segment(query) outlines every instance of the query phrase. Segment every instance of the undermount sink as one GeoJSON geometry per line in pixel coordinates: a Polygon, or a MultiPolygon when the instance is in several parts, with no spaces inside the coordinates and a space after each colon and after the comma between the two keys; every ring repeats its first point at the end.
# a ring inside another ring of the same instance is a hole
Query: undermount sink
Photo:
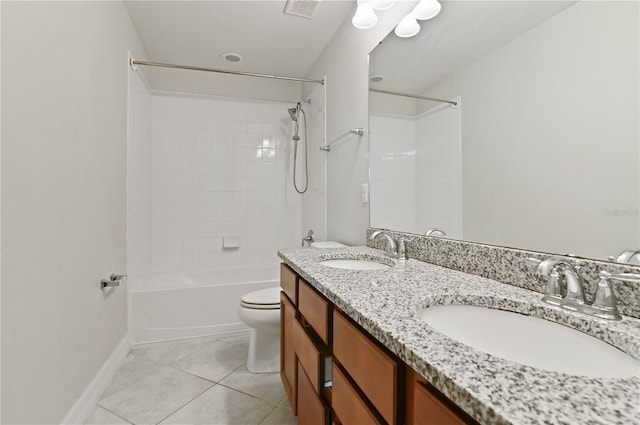
{"type": "Polygon", "coordinates": [[[613,378],[626,378],[640,375],[640,362],[622,351],[601,340],[571,328],[547,320],[512,312],[482,307],[463,305],[447,305],[430,307],[417,311],[417,316],[431,327],[453,339],[486,353],[521,364],[545,370],[590,377],[613,378]]]}
{"type": "Polygon", "coordinates": [[[320,262],[320,264],[328,267],[341,269],[356,270],[385,270],[390,268],[391,266],[383,263],[371,260],[361,259],[334,259],[332,260],[325,260],[320,262]]]}

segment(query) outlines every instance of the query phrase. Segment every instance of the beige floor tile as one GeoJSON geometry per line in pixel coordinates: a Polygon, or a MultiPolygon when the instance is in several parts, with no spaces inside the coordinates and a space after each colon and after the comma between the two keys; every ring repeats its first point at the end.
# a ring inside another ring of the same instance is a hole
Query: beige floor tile
{"type": "Polygon", "coordinates": [[[84,425],[130,425],[130,423],[97,405],[94,411],[86,421],[84,425]]]}
{"type": "Polygon", "coordinates": [[[130,384],[120,388],[100,400],[99,405],[127,420],[137,424],[157,423],[193,399],[214,384],[176,369],[153,362],[151,366],[145,364],[145,373],[136,370],[132,373],[137,378],[134,383],[132,377],[125,380],[130,384]]]}
{"type": "Polygon", "coordinates": [[[184,357],[173,364],[174,367],[194,375],[213,381],[217,382],[244,364],[246,359],[247,351],[246,347],[242,344],[232,344],[219,341],[215,341],[207,344],[198,350],[184,357]]]}
{"type": "Polygon", "coordinates": [[[257,397],[269,402],[275,407],[285,398],[285,394],[279,373],[271,373],[255,374],[248,371],[245,365],[238,369],[220,381],[220,384],[257,397]]]}
{"type": "Polygon", "coordinates": [[[162,422],[163,425],[172,424],[197,424],[220,425],[258,425],[273,409],[272,405],[264,401],[219,385],[216,385],[162,422]]]}
{"type": "Polygon", "coordinates": [[[259,425],[297,425],[297,419],[292,413],[291,409],[283,408],[275,408],[259,425]]]}
{"type": "Polygon", "coordinates": [[[139,356],[134,353],[129,353],[126,359],[112,380],[102,396],[102,399],[106,398],[115,393],[127,388],[148,376],[158,367],[158,363],[144,357],[139,356]]]}
{"type": "Polygon", "coordinates": [[[177,362],[183,358],[205,347],[216,340],[214,336],[205,337],[171,341],[141,345],[134,348],[133,353],[138,356],[143,356],[149,359],[162,363],[169,364],[177,362]]]}

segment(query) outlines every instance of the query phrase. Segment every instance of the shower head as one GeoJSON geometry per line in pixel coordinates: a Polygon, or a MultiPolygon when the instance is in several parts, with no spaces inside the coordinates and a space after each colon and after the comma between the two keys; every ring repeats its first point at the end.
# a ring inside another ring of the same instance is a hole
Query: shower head
{"type": "Polygon", "coordinates": [[[297,117],[298,107],[293,107],[295,108],[290,108],[289,107],[288,112],[291,118],[294,122],[297,122],[297,117]]]}

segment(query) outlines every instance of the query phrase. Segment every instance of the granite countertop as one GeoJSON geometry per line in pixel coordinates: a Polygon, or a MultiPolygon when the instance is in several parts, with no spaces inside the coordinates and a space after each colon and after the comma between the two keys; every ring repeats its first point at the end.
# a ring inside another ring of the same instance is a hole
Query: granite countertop
{"type": "MultiPolygon", "coordinates": [[[[640,320],[626,317],[619,321],[607,321],[569,312],[542,302],[539,293],[469,274],[414,260],[399,262],[386,257],[382,251],[366,247],[351,247],[330,249],[292,249],[279,251],[279,256],[295,271],[396,355],[426,378],[439,390],[481,424],[640,424],[640,374],[632,378],[592,378],[542,370],[505,360],[485,353],[458,342],[434,330],[415,315],[417,309],[440,304],[469,304],[498,308],[536,316],[564,324],[598,337],[625,351],[636,359],[640,359],[640,320]],[[322,260],[367,258],[393,265],[390,269],[381,271],[363,271],[336,269],[318,264],[322,260]]],[[[562,355],[562,347],[558,347],[558,355],[562,355]]]]}

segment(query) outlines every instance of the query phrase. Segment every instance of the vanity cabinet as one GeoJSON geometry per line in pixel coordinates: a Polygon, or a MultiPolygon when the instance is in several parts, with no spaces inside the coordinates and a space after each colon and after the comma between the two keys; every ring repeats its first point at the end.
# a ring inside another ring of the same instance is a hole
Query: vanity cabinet
{"type": "Polygon", "coordinates": [[[430,386],[421,376],[406,365],[336,307],[332,303],[292,270],[283,264],[281,268],[281,378],[294,413],[298,418],[298,425],[446,425],[477,424],[473,420],[430,386]]]}
{"type": "Polygon", "coordinates": [[[281,286],[282,290],[280,296],[281,301],[280,306],[280,314],[281,318],[280,325],[281,336],[280,345],[280,374],[284,389],[291,406],[294,415],[297,415],[297,361],[294,349],[294,342],[293,338],[294,328],[296,322],[298,275],[285,264],[281,264],[280,275],[281,286]]]}

